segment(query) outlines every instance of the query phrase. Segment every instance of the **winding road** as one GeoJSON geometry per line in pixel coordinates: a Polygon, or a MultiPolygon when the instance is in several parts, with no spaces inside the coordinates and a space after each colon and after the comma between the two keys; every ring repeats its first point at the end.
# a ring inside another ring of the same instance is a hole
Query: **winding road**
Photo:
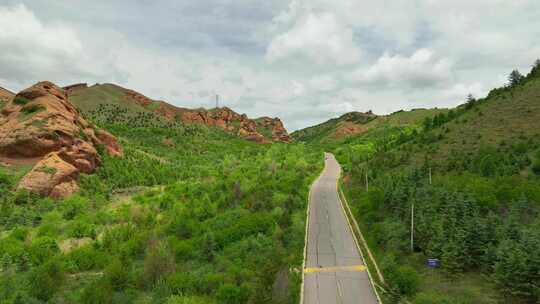
{"type": "Polygon", "coordinates": [[[340,175],[341,168],[332,154],[326,153],[325,168],[319,177],[312,185],[309,203],[309,216],[304,274],[303,304],[348,304],[352,303],[363,304],[374,304],[379,303],[371,283],[363,260],[357,246],[340,201],[337,191],[337,181],[340,175]]]}

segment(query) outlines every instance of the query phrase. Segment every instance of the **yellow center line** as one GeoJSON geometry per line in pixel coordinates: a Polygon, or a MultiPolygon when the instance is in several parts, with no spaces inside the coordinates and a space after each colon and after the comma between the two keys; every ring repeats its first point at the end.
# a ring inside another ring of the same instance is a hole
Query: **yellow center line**
{"type": "Polygon", "coordinates": [[[354,265],[352,266],[346,266],[324,267],[319,267],[321,268],[313,267],[307,267],[304,269],[304,273],[315,273],[342,272],[357,272],[366,270],[366,266],[362,265],[354,265]]]}

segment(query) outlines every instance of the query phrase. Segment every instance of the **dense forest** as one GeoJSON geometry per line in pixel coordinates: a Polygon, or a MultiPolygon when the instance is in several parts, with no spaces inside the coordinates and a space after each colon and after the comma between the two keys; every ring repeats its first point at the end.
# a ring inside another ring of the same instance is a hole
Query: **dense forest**
{"type": "Polygon", "coordinates": [[[78,194],[59,200],[39,197],[23,190],[14,191],[17,181],[27,168],[14,166],[0,169],[0,303],[294,303],[298,302],[308,186],[322,168],[322,153],[299,145],[259,145],[228,134],[218,129],[199,126],[168,125],[164,128],[156,118],[110,120],[109,112],[123,109],[106,108],[92,117],[93,121],[116,135],[124,148],[124,158],[115,158],[101,152],[103,164],[95,174],[82,176],[80,180],[81,190],[78,194]]]}
{"type": "Polygon", "coordinates": [[[456,108],[407,126],[378,128],[329,146],[335,153],[345,169],[343,185],[355,216],[359,221],[376,256],[386,280],[383,294],[387,303],[400,303],[406,300],[416,303],[536,303],[540,300],[540,152],[540,65],[538,61],[526,77],[515,71],[511,73],[508,86],[492,90],[486,98],[476,99],[470,96],[466,103],[456,108]],[[430,269],[424,265],[428,258],[440,259],[440,268],[430,269]]]}

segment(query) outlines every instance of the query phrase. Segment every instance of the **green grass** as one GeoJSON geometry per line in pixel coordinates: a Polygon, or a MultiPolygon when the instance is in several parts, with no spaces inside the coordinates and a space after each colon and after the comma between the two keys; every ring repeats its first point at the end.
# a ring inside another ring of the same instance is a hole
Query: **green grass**
{"type": "Polygon", "coordinates": [[[95,85],[83,90],[77,91],[74,95],[70,96],[70,100],[78,109],[84,113],[96,110],[101,105],[118,105],[132,112],[148,112],[150,111],[133,102],[125,100],[126,90],[118,86],[111,84],[103,84],[99,85],[95,85]]]}
{"type": "Polygon", "coordinates": [[[450,303],[475,304],[493,304],[506,302],[504,298],[498,291],[497,286],[490,282],[489,278],[481,274],[472,272],[468,273],[464,273],[456,277],[450,277],[439,269],[431,269],[426,267],[419,261],[416,268],[421,270],[419,272],[421,278],[421,282],[418,293],[412,303],[427,295],[434,300],[441,298],[450,303]]]}
{"type": "Polygon", "coordinates": [[[161,102],[155,101],[146,106],[147,109],[151,111],[155,111],[156,110],[161,106],[161,102]]]}
{"type": "Polygon", "coordinates": [[[57,169],[56,168],[46,167],[48,166],[44,166],[36,169],[37,170],[35,171],[42,172],[46,173],[50,175],[54,175],[57,171],[57,169]]]}
{"type": "Polygon", "coordinates": [[[363,114],[364,113],[353,112],[345,114],[338,118],[331,119],[321,124],[293,132],[291,135],[296,141],[302,141],[314,144],[332,144],[337,145],[350,140],[352,138],[363,137],[364,133],[358,134],[353,134],[340,138],[336,138],[336,132],[340,125],[345,122],[353,123],[360,126],[364,129],[368,131],[384,128],[419,126],[426,117],[432,117],[440,113],[446,113],[448,109],[417,109],[409,111],[400,111],[387,115],[374,117],[363,114]]]}

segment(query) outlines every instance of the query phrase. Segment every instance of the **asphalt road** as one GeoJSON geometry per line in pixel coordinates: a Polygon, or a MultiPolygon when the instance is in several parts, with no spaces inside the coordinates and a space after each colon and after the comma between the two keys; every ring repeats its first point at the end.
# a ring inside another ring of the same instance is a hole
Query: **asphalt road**
{"type": "Polygon", "coordinates": [[[344,304],[356,303],[361,304],[367,304],[378,303],[377,298],[371,284],[361,256],[355,243],[354,239],[338,197],[337,188],[337,181],[339,177],[341,168],[332,154],[326,154],[325,168],[317,181],[312,185],[311,192],[308,234],[308,241],[304,274],[304,304],[329,304],[333,303],[344,304]]]}

